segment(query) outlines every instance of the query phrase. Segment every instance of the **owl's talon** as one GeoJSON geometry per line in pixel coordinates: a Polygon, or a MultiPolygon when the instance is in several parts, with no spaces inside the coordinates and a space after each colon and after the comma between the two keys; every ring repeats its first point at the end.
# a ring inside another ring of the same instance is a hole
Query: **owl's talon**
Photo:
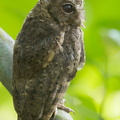
{"type": "Polygon", "coordinates": [[[66,102],[64,98],[58,105],[57,108],[63,110],[68,113],[73,112],[74,114],[74,110],[73,110],[68,107],[64,106],[65,101],[66,102]]]}
{"type": "Polygon", "coordinates": [[[70,109],[70,108],[63,105],[61,105],[59,104],[57,108],[63,110],[68,113],[73,112],[74,114],[74,110],[70,109]]]}

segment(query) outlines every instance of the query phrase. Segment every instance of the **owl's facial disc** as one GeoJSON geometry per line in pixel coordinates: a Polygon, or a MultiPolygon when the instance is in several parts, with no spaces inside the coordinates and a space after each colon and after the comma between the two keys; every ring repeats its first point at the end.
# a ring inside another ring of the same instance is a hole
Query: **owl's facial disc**
{"type": "Polygon", "coordinates": [[[81,12],[82,4],[81,0],[50,0],[52,1],[48,6],[48,11],[51,17],[59,24],[65,26],[80,26],[81,24],[81,12]]]}
{"type": "Polygon", "coordinates": [[[70,24],[73,25],[80,26],[81,22],[80,13],[80,9],[81,5],[80,4],[76,4],[71,1],[72,0],[67,1],[69,0],[61,2],[62,3],[61,6],[61,12],[62,14],[60,15],[64,16],[60,18],[63,18],[61,21],[66,23],[70,25],[70,24]]]}

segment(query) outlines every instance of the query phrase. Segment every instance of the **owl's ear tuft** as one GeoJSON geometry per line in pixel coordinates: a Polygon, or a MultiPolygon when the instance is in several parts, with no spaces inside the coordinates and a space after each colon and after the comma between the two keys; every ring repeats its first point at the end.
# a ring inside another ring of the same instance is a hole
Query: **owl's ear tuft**
{"type": "Polygon", "coordinates": [[[51,4],[51,0],[38,0],[38,5],[39,3],[41,7],[45,9],[51,4]]]}
{"type": "Polygon", "coordinates": [[[45,4],[46,6],[50,4],[51,2],[51,0],[38,0],[40,4],[45,4]]]}
{"type": "Polygon", "coordinates": [[[42,2],[48,3],[48,4],[52,1],[50,0],[37,0],[41,3],[42,2]]]}

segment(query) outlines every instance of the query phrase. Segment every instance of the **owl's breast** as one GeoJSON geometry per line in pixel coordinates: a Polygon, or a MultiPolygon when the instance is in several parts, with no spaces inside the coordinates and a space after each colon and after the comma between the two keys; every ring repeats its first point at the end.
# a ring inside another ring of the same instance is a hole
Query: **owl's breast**
{"type": "Polygon", "coordinates": [[[58,42],[59,46],[58,44],[59,50],[58,54],[57,52],[52,62],[53,65],[54,63],[54,68],[58,68],[56,69],[60,71],[62,72],[62,71],[67,75],[72,77],[68,78],[69,79],[73,79],[74,76],[76,72],[76,70],[79,64],[80,60],[81,44],[81,40],[80,42],[81,36],[81,31],[78,29],[72,29],[71,31],[70,29],[68,33],[68,31],[64,34],[64,38],[63,42],[64,40],[63,44],[59,44],[58,42]]]}

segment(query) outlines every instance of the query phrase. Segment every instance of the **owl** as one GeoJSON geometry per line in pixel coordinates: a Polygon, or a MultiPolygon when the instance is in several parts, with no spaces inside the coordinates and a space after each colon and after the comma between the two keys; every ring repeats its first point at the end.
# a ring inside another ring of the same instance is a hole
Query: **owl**
{"type": "Polygon", "coordinates": [[[27,17],[24,23],[20,32],[17,37],[14,47],[13,66],[13,96],[14,106],[16,111],[18,115],[18,120],[50,120],[52,115],[54,114],[56,109],[61,102],[62,99],[71,80],[75,77],[77,69],[82,67],[84,63],[84,50],[83,37],[82,32],[79,27],[82,25],[84,17],[83,16],[83,0],[40,0],[30,12],[27,17]]]}

